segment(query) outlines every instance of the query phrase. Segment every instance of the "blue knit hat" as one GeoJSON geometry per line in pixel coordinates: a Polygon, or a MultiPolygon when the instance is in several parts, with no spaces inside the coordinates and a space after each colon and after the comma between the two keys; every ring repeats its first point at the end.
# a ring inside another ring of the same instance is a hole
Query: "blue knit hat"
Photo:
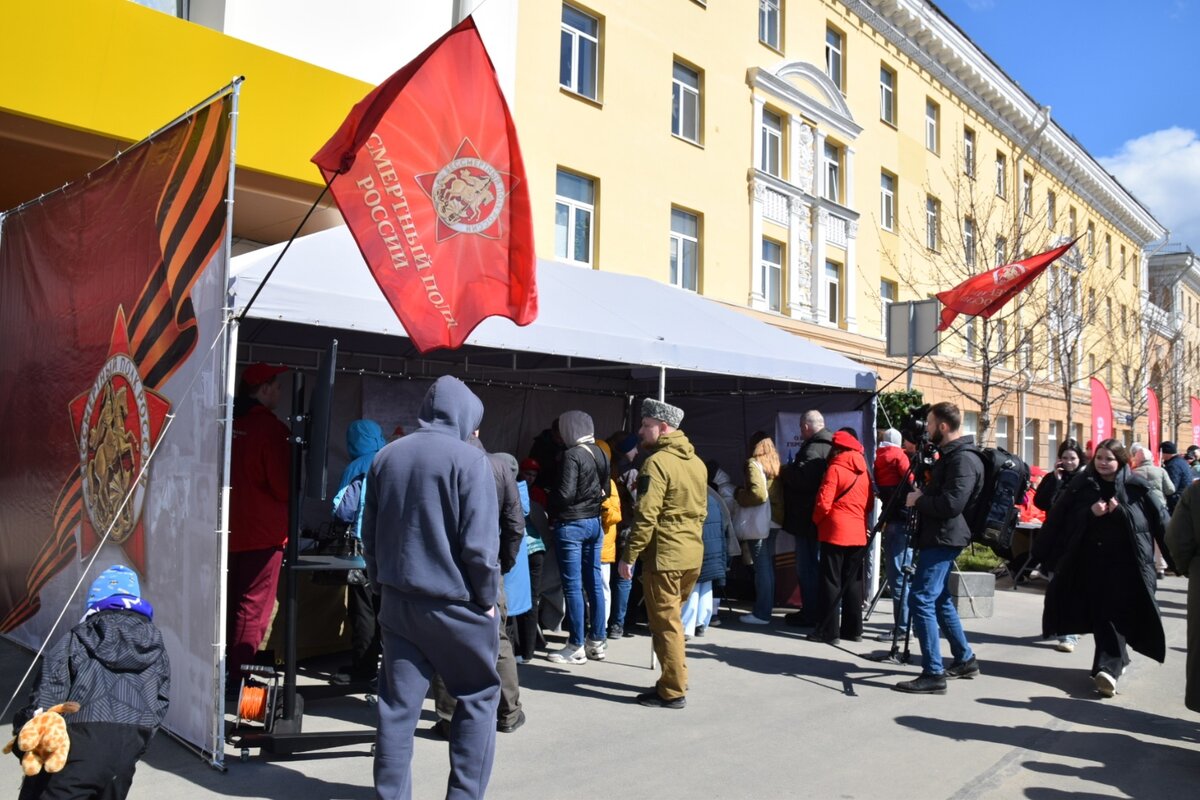
{"type": "Polygon", "coordinates": [[[128,567],[121,565],[114,565],[105,570],[92,584],[87,597],[87,605],[90,607],[109,597],[117,595],[125,595],[140,598],[140,584],[136,573],[128,567]]]}

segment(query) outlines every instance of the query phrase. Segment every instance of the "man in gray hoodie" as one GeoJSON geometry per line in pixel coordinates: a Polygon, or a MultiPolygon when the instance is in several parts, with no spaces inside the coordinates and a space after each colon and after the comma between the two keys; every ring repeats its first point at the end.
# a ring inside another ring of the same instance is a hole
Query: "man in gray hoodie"
{"type": "Polygon", "coordinates": [[[384,447],[374,460],[368,480],[375,491],[368,493],[361,530],[368,577],[381,596],[379,619],[384,653],[379,696],[379,727],[374,773],[377,796],[410,799],[413,738],[432,674],[438,673],[458,702],[450,726],[450,773],[447,798],[483,798],[493,765],[500,682],[496,667],[499,640],[497,604],[500,580],[497,494],[488,455],[466,443],[483,418],[483,404],[459,379],[444,375],[427,391],[419,415],[419,430],[384,447]]]}

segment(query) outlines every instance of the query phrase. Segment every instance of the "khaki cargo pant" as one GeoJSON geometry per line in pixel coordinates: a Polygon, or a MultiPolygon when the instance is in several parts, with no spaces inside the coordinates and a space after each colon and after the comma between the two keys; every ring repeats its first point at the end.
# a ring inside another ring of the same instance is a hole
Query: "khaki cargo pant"
{"type": "Polygon", "coordinates": [[[642,576],[643,591],[648,622],[653,638],[654,649],[662,669],[662,674],[656,686],[659,696],[666,700],[672,700],[685,695],[687,690],[687,673],[684,632],[681,617],[681,608],[686,602],[698,578],[700,569],[659,571],[645,570],[642,576]]]}

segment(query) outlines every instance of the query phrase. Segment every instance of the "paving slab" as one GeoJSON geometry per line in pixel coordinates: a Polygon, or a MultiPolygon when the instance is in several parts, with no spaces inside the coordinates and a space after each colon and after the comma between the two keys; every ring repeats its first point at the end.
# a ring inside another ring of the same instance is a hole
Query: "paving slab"
{"type": "MultiPolygon", "coordinates": [[[[500,735],[488,797],[495,798],[828,798],[1114,798],[1189,797],[1200,787],[1200,717],[1183,707],[1186,579],[1171,577],[1162,582],[1158,595],[1167,635],[1168,659],[1162,666],[1136,654],[1115,698],[1100,699],[1087,675],[1092,657],[1091,637],[1083,637],[1075,653],[1056,653],[1051,642],[1037,641],[1044,592],[1038,584],[1012,592],[999,583],[993,617],[963,623],[983,668],[980,678],[951,682],[946,696],[913,696],[894,692],[892,685],[919,672],[915,649],[913,666],[878,664],[863,657],[886,648],[873,642],[832,646],[809,642],[779,619],[767,628],[739,626],[734,613],[688,645],[690,690],[686,710],[648,709],[634,704],[632,696],[653,684],[647,636],[612,641],[608,660],[569,668],[541,659],[519,668],[528,723],[514,734],[500,735]]],[[[138,771],[131,798],[266,798],[277,800],[373,797],[370,750],[364,746],[290,757],[257,754],[244,764],[233,747],[227,751],[227,772],[217,772],[168,736],[159,736],[138,771]]],[[[444,795],[448,745],[429,734],[433,707],[428,703],[414,753],[414,797],[433,798],[444,795]]],[[[371,724],[375,713],[361,696],[311,704],[305,730],[342,729],[371,724]]],[[[6,700],[30,656],[7,644],[0,655],[0,687],[6,700]]],[[[0,795],[15,796],[20,774],[16,760],[0,771],[0,795]]],[[[883,630],[891,609],[886,599],[867,627],[869,635],[883,630]]]]}

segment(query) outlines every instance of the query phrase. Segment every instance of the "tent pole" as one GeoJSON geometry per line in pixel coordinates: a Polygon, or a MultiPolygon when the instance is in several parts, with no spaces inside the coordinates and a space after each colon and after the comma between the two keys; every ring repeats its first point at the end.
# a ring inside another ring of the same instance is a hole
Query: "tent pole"
{"type": "Polygon", "coordinates": [[[665,366],[660,366],[659,371],[659,377],[658,400],[661,402],[665,402],[666,381],[666,370],[665,366]]]}

